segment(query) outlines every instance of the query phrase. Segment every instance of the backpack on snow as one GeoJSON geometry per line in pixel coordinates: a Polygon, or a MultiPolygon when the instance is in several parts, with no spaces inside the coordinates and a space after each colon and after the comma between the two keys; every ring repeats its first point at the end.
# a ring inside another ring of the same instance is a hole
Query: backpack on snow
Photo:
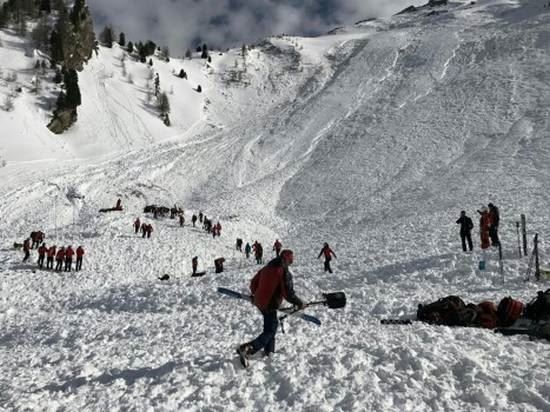
{"type": "Polygon", "coordinates": [[[550,288],[544,292],[542,291],[537,291],[537,297],[527,304],[525,311],[525,316],[530,319],[535,321],[544,320],[550,320],[550,288]]]}
{"type": "Polygon", "coordinates": [[[449,296],[440,299],[435,302],[426,305],[418,304],[417,319],[424,322],[441,325],[454,326],[459,326],[464,320],[459,319],[459,314],[467,307],[460,297],[456,296],[449,296]]]}
{"type": "Polygon", "coordinates": [[[509,296],[502,299],[498,305],[497,312],[499,326],[507,327],[512,325],[516,320],[520,318],[524,310],[524,305],[521,301],[513,299],[509,296]]]}

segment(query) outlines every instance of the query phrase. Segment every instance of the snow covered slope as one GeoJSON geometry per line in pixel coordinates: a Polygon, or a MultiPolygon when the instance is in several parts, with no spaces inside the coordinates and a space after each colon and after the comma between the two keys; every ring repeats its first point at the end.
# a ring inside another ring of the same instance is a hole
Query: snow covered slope
{"type": "MultiPolygon", "coordinates": [[[[166,128],[146,103],[147,67],[125,58],[133,84],[122,73],[120,48],[102,49],[80,76],[83,99],[78,124],[65,135],[53,136],[44,128],[46,114],[24,86],[11,112],[1,112],[0,156],[7,164],[0,169],[0,324],[0,406],[7,409],[304,410],[550,410],[547,344],[518,337],[505,338],[490,331],[416,325],[403,327],[378,325],[381,317],[414,317],[417,304],[454,293],[473,303],[509,295],[526,301],[545,285],[522,282],[528,262],[517,258],[515,223],[521,212],[528,215],[529,235],[540,233],[543,261],[550,228],[544,208],[549,199],[550,149],[550,9],[541,1],[490,0],[458,3],[375,21],[364,22],[320,38],[273,37],[253,47],[244,59],[237,50],[212,55],[212,65],[197,59],[165,63],[155,58],[153,67],[172,102],[172,127],[166,128]],[[257,267],[233,249],[236,238],[261,241],[269,252],[276,237],[297,253],[294,268],[296,291],[307,300],[318,298],[321,292],[344,290],[349,302],[345,310],[310,309],[324,324],[319,328],[296,319],[286,323],[287,334],[279,335],[275,357],[253,360],[250,370],[242,371],[233,349],[259,332],[260,320],[254,307],[216,294],[217,285],[245,291],[257,267]],[[462,254],[455,220],[462,208],[475,218],[475,209],[491,201],[501,207],[505,279],[500,276],[494,250],[489,252],[487,271],[477,271],[479,253],[462,254]],[[83,244],[87,251],[83,272],[68,274],[32,270],[10,246],[38,228],[47,232],[47,244],[83,244]],[[197,229],[178,227],[175,220],[155,220],[141,212],[150,203],[184,206],[187,220],[199,209],[223,224],[222,237],[213,239],[197,229]],[[338,255],[333,275],[324,274],[316,255],[327,240],[338,255]],[[152,240],[133,236],[131,223],[138,215],[155,226],[152,240]],[[203,278],[189,278],[190,260],[196,254],[209,273],[203,278]],[[98,208],[112,206],[118,197],[123,199],[124,212],[98,214],[98,208]],[[213,275],[212,260],[223,255],[227,260],[227,272],[213,275]],[[172,75],[185,68],[189,81],[172,75]],[[166,272],[173,278],[161,283],[156,277],[166,272]],[[203,93],[192,90],[200,83],[203,93]]],[[[1,32],[3,73],[16,69],[21,86],[29,85],[33,61],[10,33],[1,32]]],[[[14,85],[9,80],[0,89],[4,94],[14,85]]]]}

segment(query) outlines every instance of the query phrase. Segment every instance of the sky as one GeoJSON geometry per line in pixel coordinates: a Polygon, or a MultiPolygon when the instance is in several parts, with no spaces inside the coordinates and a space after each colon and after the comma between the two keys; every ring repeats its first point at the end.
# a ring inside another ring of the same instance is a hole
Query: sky
{"type": "Polygon", "coordinates": [[[169,46],[172,55],[180,55],[188,48],[192,48],[202,43],[206,43],[212,48],[237,47],[244,43],[250,44],[269,36],[278,34],[313,35],[324,33],[339,25],[350,24],[366,18],[389,16],[412,4],[418,5],[428,2],[416,0],[155,0],[88,0],[87,2],[92,12],[98,34],[106,24],[112,25],[116,33],[124,32],[128,40],[135,41],[151,39],[161,46],[169,46]]]}

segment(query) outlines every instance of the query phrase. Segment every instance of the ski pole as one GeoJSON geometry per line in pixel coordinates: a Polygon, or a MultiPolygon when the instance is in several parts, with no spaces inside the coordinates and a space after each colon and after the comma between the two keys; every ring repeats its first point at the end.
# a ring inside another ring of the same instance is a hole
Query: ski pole
{"type": "Polygon", "coordinates": [[[516,223],[517,234],[518,246],[519,257],[521,260],[522,255],[521,248],[520,237],[519,226],[520,228],[520,223],[518,220],[516,223]]]}

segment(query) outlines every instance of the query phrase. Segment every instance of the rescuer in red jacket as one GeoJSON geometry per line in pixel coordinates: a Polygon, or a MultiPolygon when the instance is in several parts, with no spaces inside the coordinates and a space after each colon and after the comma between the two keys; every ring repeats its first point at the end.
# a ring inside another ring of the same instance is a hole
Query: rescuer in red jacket
{"type": "Polygon", "coordinates": [[[263,316],[263,331],[257,338],[250,342],[240,345],[237,350],[244,368],[248,366],[248,358],[262,348],[266,356],[275,351],[275,337],[278,325],[277,310],[282,302],[283,298],[301,309],[305,307],[303,301],[295,295],[293,285],[292,276],[288,268],[293,262],[293,251],[286,249],[281,252],[280,256],[272,260],[255,275],[250,284],[250,289],[253,296],[253,302],[261,312],[263,316]]]}

